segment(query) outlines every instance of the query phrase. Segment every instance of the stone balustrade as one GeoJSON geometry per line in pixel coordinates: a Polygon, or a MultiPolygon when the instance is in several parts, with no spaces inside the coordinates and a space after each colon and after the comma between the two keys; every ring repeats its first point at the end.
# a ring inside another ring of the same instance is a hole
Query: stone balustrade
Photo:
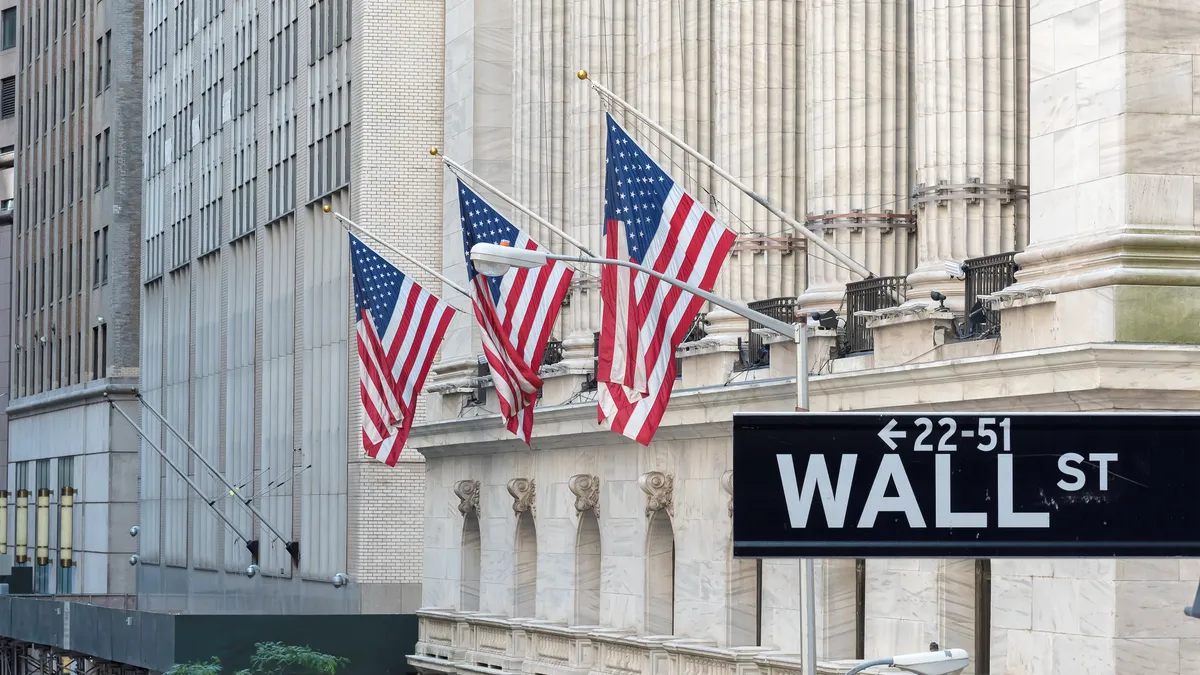
{"type": "MultiPolygon", "coordinates": [[[[713,642],[670,635],[639,636],[630,631],[591,626],[569,626],[544,620],[507,618],[497,615],[439,609],[418,610],[420,625],[416,654],[407,656],[408,662],[422,674],[489,675],[521,674],[526,675],[803,675],[802,656],[758,647],[718,647],[713,642]]],[[[818,662],[817,675],[844,675],[857,661],[818,662]]]]}

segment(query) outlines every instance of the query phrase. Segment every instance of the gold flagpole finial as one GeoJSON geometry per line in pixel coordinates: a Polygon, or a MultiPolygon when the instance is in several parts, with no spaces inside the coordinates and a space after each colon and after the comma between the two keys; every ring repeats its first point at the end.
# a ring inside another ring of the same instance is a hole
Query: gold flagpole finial
{"type": "Polygon", "coordinates": [[[577,73],[578,79],[583,80],[588,80],[588,72],[584,69],[580,69],[577,73]]]}
{"type": "Polygon", "coordinates": [[[439,150],[438,147],[434,146],[429,149],[429,154],[433,156],[437,156],[439,154],[439,150]]]}
{"type": "Polygon", "coordinates": [[[326,203],[327,204],[324,204],[322,208],[325,213],[330,213],[332,209],[330,204],[326,203]]]}

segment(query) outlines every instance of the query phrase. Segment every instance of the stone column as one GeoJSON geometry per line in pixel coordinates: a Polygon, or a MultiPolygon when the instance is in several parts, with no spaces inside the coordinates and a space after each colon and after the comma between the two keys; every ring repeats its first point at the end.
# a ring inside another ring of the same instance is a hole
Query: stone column
{"type": "MultiPolygon", "coordinates": [[[[568,86],[569,122],[566,130],[569,204],[564,226],[597,254],[603,254],[603,202],[606,129],[602,102],[587,84],[571,77],[568,86]]],[[[637,0],[573,0],[569,5],[570,19],[568,61],[573,70],[586,69],[594,79],[627,99],[636,91],[632,73],[636,68],[637,0]]],[[[593,336],[600,328],[601,306],[598,267],[590,266],[575,274],[569,305],[563,312],[565,329],[563,366],[570,372],[585,373],[593,370],[593,336]]]]}
{"type": "MultiPolygon", "coordinates": [[[[804,185],[799,174],[803,158],[803,69],[795,67],[803,58],[803,4],[787,0],[718,0],[715,5],[714,36],[715,67],[713,160],[792,215],[799,216],[806,210],[804,185]]],[[[803,287],[804,256],[798,249],[804,239],[726,181],[714,176],[714,215],[741,235],[718,280],[716,293],[742,302],[797,295],[803,287]]],[[[708,336],[735,344],[737,338],[747,336],[747,320],[723,309],[714,309],[708,313],[708,336]]]]}
{"type": "Polygon", "coordinates": [[[1030,10],[1031,44],[1053,44],[1054,50],[1037,49],[1031,57],[1030,120],[1031,207],[1030,246],[1018,258],[1017,284],[1000,294],[996,307],[1002,310],[1003,350],[1010,351],[1099,342],[1200,343],[1200,329],[1194,308],[1200,300],[1200,212],[1195,207],[1196,186],[1200,183],[1200,112],[1196,108],[1194,71],[1200,60],[1196,31],[1200,23],[1200,5],[1184,2],[1157,3],[1131,0],[1111,9],[1108,2],[1037,2],[1030,10]]]}
{"type": "Polygon", "coordinates": [[[914,50],[916,203],[918,219],[918,268],[909,276],[910,300],[928,301],[932,289],[946,294],[951,310],[961,311],[965,289],[962,281],[951,281],[944,262],[1023,249],[1028,238],[1028,62],[1027,1],[981,0],[975,3],[948,3],[936,0],[915,0],[914,50]]]}
{"type": "MultiPolygon", "coordinates": [[[[911,269],[913,236],[909,214],[910,171],[909,148],[909,0],[810,0],[805,33],[807,80],[805,85],[808,227],[823,233],[824,238],[880,276],[903,275],[911,269]]],[[[803,311],[842,307],[845,282],[858,278],[818,249],[809,246],[808,289],[799,297],[803,311]]]]}

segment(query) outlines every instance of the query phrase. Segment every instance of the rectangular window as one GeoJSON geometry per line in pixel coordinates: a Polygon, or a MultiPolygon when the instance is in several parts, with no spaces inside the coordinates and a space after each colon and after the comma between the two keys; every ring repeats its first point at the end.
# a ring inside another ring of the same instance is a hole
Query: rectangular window
{"type": "Polygon", "coordinates": [[[4,10],[0,13],[0,50],[7,50],[15,47],[17,39],[17,21],[16,8],[12,7],[4,10]]]}
{"type": "Polygon", "coordinates": [[[68,252],[68,256],[64,262],[63,267],[65,268],[66,282],[64,288],[64,296],[70,296],[74,292],[73,282],[74,252],[74,243],[69,244],[68,252]]]}
{"type": "Polygon", "coordinates": [[[106,59],[104,59],[105,37],[101,35],[96,42],[96,74],[95,95],[98,97],[103,90],[105,79],[105,65],[106,59]]]}
{"type": "Polygon", "coordinates": [[[107,186],[110,182],[110,129],[105,129],[103,133],[103,185],[107,186]]]}
{"type": "Polygon", "coordinates": [[[100,358],[100,353],[99,349],[100,341],[100,326],[95,326],[92,330],[92,345],[93,349],[92,358],[92,379],[100,379],[99,370],[98,366],[100,358]]]}
{"type": "Polygon", "coordinates": [[[111,58],[112,35],[112,31],[108,30],[105,35],[104,64],[105,79],[104,84],[106,90],[111,84],[112,69],[111,58]]]}
{"type": "Polygon", "coordinates": [[[107,284],[109,272],[109,227],[105,226],[102,230],[101,242],[102,246],[102,265],[101,284],[107,284]]]}
{"type": "Polygon", "coordinates": [[[101,231],[95,231],[93,234],[93,287],[99,287],[101,284],[101,231]]]}
{"type": "Polygon", "coordinates": [[[15,116],[16,102],[16,76],[3,78],[0,82],[0,119],[9,119],[15,116]]]}
{"type": "Polygon", "coordinates": [[[72,346],[72,335],[67,335],[66,340],[66,344],[64,352],[64,376],[63,374],[64,385],[70,385],[75,383],[74,372],[71,362],[72,346]]]}
{"type": "Polygon", "coordinates": [[[97,134],[95,138],[95,163],[94,190],[97,191],[102,187],[102,146],[103,134],[97,134]]]}

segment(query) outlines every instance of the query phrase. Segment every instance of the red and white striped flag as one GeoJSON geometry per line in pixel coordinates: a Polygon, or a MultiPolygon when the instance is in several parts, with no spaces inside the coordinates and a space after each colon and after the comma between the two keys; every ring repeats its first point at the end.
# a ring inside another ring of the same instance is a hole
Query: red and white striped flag
{"type": "Polygon", "coordinates": [[[419,394],[455,310],[449,305],[428,292],[355,236],[350,233],[352,275],[356,308],[362,418],[362,440],[366,454],[391,466],[395,465],[410,431],[419,394]]]}
{"type": "MultiPolygon", "coordinates": [[[[700,298],[637,271],[609,265],[603,268],[601,279],[603,316],[597,374],[600,423],[642,444],[649,445],[667,408],[675,378],[675,352],[690,328],[704,301],[700,298]]],[[[607,258],[627,259],[710,292],[736,236],[666,174],[608,114],[605,198],[605,241],[607,258]]]]}
{"type": "Polygon", "coordinates": [[[482,330],[482,344],[508,430],[530,444],[533,424],[533,412],[542,383],[538,374],[545,348],[572,278],[572,271],[563,262],[551,261],[537,269],[512,268],[500,276],[485,276],[476,270],[470,259],[470,250],[477,243],[507,244],[519,248],[539,250],[538,244],[520,231],[459,180],[458,185],[461,224],[474,310],[482,330]]]}

